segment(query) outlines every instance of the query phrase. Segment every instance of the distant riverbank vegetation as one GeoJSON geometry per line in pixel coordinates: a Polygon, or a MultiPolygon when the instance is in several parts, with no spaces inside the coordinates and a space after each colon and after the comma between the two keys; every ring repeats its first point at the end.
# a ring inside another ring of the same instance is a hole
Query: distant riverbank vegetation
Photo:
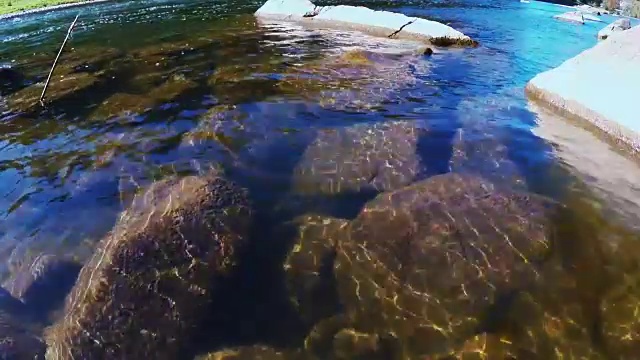
{"type": "Polygon", "coordinates": [[[0,15],[22,11],[64,4],[71,3],[79,2],[81,0],[0,0],[0,15]]]}

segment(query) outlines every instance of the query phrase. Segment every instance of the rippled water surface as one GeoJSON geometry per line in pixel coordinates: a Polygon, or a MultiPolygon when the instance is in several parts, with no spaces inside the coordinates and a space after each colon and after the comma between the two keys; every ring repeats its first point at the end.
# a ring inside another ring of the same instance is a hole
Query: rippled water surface
{"type": "MultiPolygon", "coordinates": [[[[324,225],[355,218],[363,206],[381,192],[397,190],[414,182],[451,172],[478,176],[513,191],[537,193],[565,204],[569,210],[555,220],[561,242],[553,246],[565,272],[542,282],[553,299],[568,306],[553,306],[541,319],[545,340],[520,333],[517,338],[530,353],[516,357],[549,359],[554,350],[575,359],[634,358],[628,347],[640,344],[640,320],[630,318],[640,304],[636,224],[640,199],[637,165],[571,122],[527,103],[523,88],[529,79],[596,44],[596,32],[615,18],[602,15],[605,23],[569,24],[551,18],[567,9],[545,3],[493,0],[367,2],[367,6],[443,21],[479,41],[480,47],[468,49],[437,49],[432,56],[388,54],[388,49],[411,48],[412,44],[344,32],[307,29],[291,24],[260,22],[250,15],[260,5],[259,1],[121,1],[11,19],[0,23],[0,64],[23,76],[7,85],[0,106],[0,256],[4,259],[1,274],[38,252],[69,254],[84,262],[92,254],[96,242],[112,227],[137,190],[168,175],[197,173],[213,165],[223,168],[229,177],[248,188],[259,212],[250,258],[253,265],[237,276],[240,290],[231,285],[233,300],[216,305],[229,307],[225,323],[202,338],[214,348],[260,343],[289,348],[298,346],[310,326],[290,327],[284,319],[289,311],[277,293],[281,260],[292,244],[277,237],[280,225],[309,212],[324,217],[324,225]],[[52,61],[71,21],[79,11],[81,17],[48,89],[45,108],[36,102],[52,61]],[[584,153],[591,145],[602,148],[600,163],[584,153]],[[574,305],[580,303],[582,324],[573,320],[574,305]]],[[[524,225],[539,216],[535,199],[514,210],[497,198],[484,205],[480,199],[467,219],[514,231],[533,242],[536,232],[524,225]]],[[[453,200],[424,205],[424,212],[435,215],[431,225],[449,226],[443,214],[464,210],[453,200]]],[[[503,331],[487,328],[474,332],[486,337],[469,339],[465,346],[472,347],[503,331]]],[[[436,337],[413,324],[410,331],[423,344],[436,337]]],[[[398,330],[382,321],[374,327],[380,337],[398,330]]],[[[416,273],[447,270],[415,261],[416,273]]],[[[385,204],[386,209],[403,208],[408,196],[385,204]]],[[[405,236],[392,227],[378,229],[390,238],[405,236]]],[[[376,282],[375,276],[364,274],[349,279],[376,282]]],[[[457,189],[474,186],[464,182],[447,184],[457,189]]],[[[317,217],[304,220],[302,227],[313,225],[317,217]]],[[[393,284],[377,284],[392,293],[393,284]]],[[[374,307],[375,301],[363,301],[360,305],[374,307]]]]}

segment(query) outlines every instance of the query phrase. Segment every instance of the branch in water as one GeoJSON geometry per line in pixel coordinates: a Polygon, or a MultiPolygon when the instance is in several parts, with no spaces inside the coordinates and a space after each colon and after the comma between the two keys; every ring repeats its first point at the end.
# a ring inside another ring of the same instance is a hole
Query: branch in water
{"type": "Polygon", "coordinates": [[[415,19],[407,23],[402,26],[396,31],[387,36],[389,37],[387,38],[391,38],[399,33],[407,26],[415,22],[418,19],[415,19]]]}
{"type": "Polygon", "coordinates": [[[39,100],[44,107],[44,102],[43,102],[45,95],[47,89],[51,78],[63,49],[66,44],[77,21],[79,16],[78,13],[69,28],[66,36],[63,42],[55,59],[44,86],[41,96],[39,100]]]}

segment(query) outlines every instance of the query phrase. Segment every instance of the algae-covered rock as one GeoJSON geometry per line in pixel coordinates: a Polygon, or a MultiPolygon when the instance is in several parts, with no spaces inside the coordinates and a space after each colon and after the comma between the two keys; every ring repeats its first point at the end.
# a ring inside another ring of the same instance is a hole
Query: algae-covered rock
{"type": "Polygon", "coordinates": [[[333,277],[332,267],[335,260],[335,244],[349,222],[344,220],[313,215],[306,215],[295,220],[298,226],[298,232],[293,245],[284,263],[287,284],[292,302],[304,322],[308,325],[312,325],[320,319],[333,315],[337,308],[333,277]]]}
{"type": "Polygon", "coordinates": [[[319,60],[303,63],[298,66],[289,68],[284,74],[278,85],[279,89],[285,93],[294,96],[301,96],[305,99],[315,101],[323,107],[334,110],[346,110],[369,111],[378,108],[386,102],[396,100],[397,92],[410,87],[419,82],[416,73],[428,74],[425,61],[414,55],[410,54],[387,54],[379,52],[358,49],[345,51],[330,55],[319,60]]]}
{"type": "Polygon", "coordinates": [[[91,113],[91,118],[102,119],[129,113],[142,113],[166,102],[170,101],[189,89],[196,87],[196,83],[178,75],[174,75],[158,86],[154,87],[144,95],[124,93],[115,93],[104,101],[91,113]]]}
{"type": "Polygon", "coordinates": [[[298,351],[292,350],[280,350],[272,347],[261,345],[254,345],[252,346],[245,346],[221,350],[202,356],[197,357],[197,360],[301,360],[305,359],[298,351]]]}
{"type": "MultiPolygon", "coordinates": [[[[124,54],[118,49],[97,47],[82,47],[68,49],[59,60],[50,80],[45,97],[47,104],[88,88],[96,83],[105,72],[111,62],[121,58],[124,54]]],[[[23,88],[7,97],[7,103],[10,110],[15,111],[29,111],[40,106],[39,99],[43,90],[47,74],[53,62],[53,57],[49,54],[37,56],[18,66],[28,71],[26,75],[29,79],[35,80],[31,85],[23,88]],[[43,72],[32,75],[33,68],[43,72]]]]}
{"type": "MultiPolygon", "coordinates": [[[[96,74],[82,73],[54,73],[51,81],[47,89],[46,96],[46,101],[51,102],[69,95],[75,92],[80,91],[89,87],[98,81],[96,74]]],[[[27,111],[38,105],[40,97],[44,88],[44,82],[34,84],[12,94],[7,99],[9,109],[13,111],[27,111]]]]}
{"type": "Polygon", "coordinates": [[[616,260],[621,259],[625,264],[625,268],[614,281],[614,286],[603,297],[601,305],[602,317],[602,332],[610,354],[617,359],[628,360],[637,358],[640,344],[640,239],[630,239],[627,243],[620,247],[615,254],[616,260]]]}
{"type": "Polygon", "coordinates": [[[366,205],[359,216],[350,224],[348,238],[338,243],[338,258],[336,270],[342,301],[362,328],[375,331],[392,331],[410,347],[409,351],[419,354],[448,343],[454,344],[474,331],[488,307],[503,294],[536,281],[538,274],[535,264],[543,259],[549,253],[548,224],[547,218],[551,201],[534,195],[498,189],[482,179],[451,174],[437,176],[397,191],[381,195],[366,205]]]}
{"type": "Polygon", "coordinates": [[[335,258],[333,272],[344,313],[341,320],[331,319],[326,331],[319,330],[313,341],[324,344],[343,327],[351,327],[360,332],[395,338],[401,352],[408,356],[420,356],[441,353],[463,342],[482,326],[491,305],[513,291],[530,286],[539,279],[538,266],[549,254],[549,217],[557,206],[555,202],[541,196],[502,189],[481,178],[452,174],[436,176],[396,191],[382,194],[366,205],[358,216],[336,235],[329,235],[316,229],[317,238],[309,237],[297,246],[308,251],[291,253],[302,258],[302,264],[314,264],[314,256],[327,252],[326,248],[334,246],[335,258]],[[336,326],[341,321],[345,324],[336,326]]]}
{"type": "Polygon", "coordinates": [[[242,122],[244,114],[234,106],[230,105],[216,105],[208,110],[206,113],[199,117],[199,121],[198,125],[183,135],[180,146],[183,147],[195,147],[212,144],[220,144],[228,148],[232,147],[232,143],[239,140],[246,130],[242,122]]]}
{"type": "Polygon", "coordinates": [[[518,358],[512,353],[510,341],[498,335],[483,333],[472,337],[464,342],[460,347],[448,353],[427,357],[428,360],[514,360],[518,358]]]}
{"type": "Polygon", "coordinates": [[[157,359],[177,359],[189,342],[189,336],[206,313],[208,300],[215,292],[215,279],[228,273],[236,260],[236,253],[244,242],[251,215],[247,195],[244,191],[212,171],[204,175],[172,178],[155,183],[145,192],[137,196],[111,233],[103,239],[91,260],[83,268],[76,284],[67,300],[64,318],[48,329],[45,336],[48,344],[47,359],[102,359],[107,358],[130,359],[152,358],[157,359]]]}
{"type": "Polygon", "coordinates": [[[508,308],[502,311],[507,313],[505,336],[510,342],[512,351],[516,358],[591,360],[605,359],[594,340],[598,339],[597,329],[599,316],[597,310],[589,307],[589,301],[582,296],[574,278],[557,264],[547,263],[543,272],[543,279],[539,288],[533,291],[529,291],[519,294],[508,308]]]}
{"type": "Polygon", "coordinates": [[[418,174],[426,170],[421,158],[417,153],[417,146],[421,136],[427,131],[419,122],[397,121],[372,124],[362,124],[349,127],[329,130],[319,132],[314,142],[307,148],[294,172],[294,191],[303,194],[324,194],[333,195],[346,192],[357,192],[369,190],[378,191],[388,191],[398,189],[411,183],[418,174]]]}

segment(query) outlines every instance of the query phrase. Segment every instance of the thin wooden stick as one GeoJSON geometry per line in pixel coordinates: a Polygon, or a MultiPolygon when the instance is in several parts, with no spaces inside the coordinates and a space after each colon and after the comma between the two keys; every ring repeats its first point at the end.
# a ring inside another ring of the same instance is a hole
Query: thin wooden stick
{"type": "Polygon", "coordinates": [[[69,28],[66,36],[61,46],[50,71],[40,98],[40,102],[44,107],[44,102],[43,102],[45,95],[47,89],[53,73],[63,50],[71,34],[80,14],[78,14],[72,23],[69,28]]]}

